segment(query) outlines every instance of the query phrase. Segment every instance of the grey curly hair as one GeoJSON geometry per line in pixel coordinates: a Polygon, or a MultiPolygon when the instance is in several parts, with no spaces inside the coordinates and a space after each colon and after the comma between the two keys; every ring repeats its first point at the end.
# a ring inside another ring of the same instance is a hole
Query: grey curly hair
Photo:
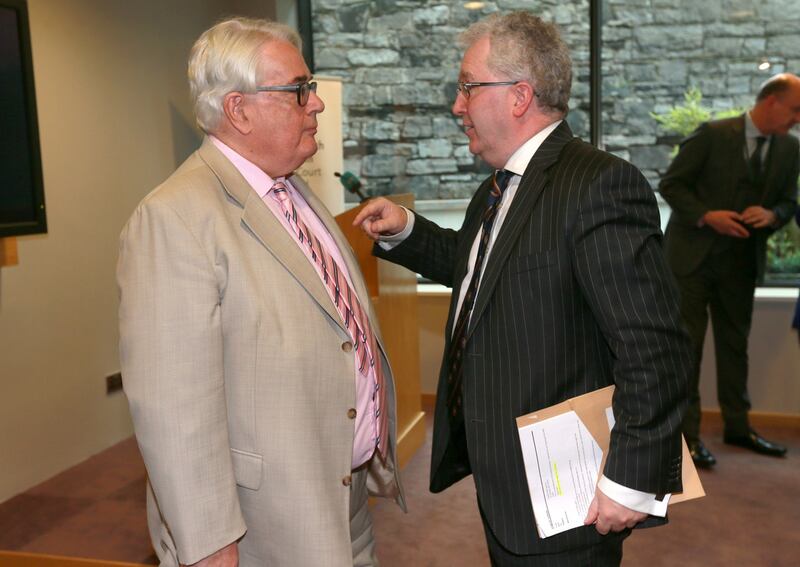
{"type": "Polygon", "coordinates": [[[572,66],[568,47],[561,37],[557,26],[525,11],[516,11],[504,15],[494,14],[471,25],[459,38],[465,49],[486,36],[490,38],[490,52],[487,63],[491,71],[511,80],[522,80],[530,82],[534,87],[540,108],[548,113],[567,114],[572,80],[572,66]]]}

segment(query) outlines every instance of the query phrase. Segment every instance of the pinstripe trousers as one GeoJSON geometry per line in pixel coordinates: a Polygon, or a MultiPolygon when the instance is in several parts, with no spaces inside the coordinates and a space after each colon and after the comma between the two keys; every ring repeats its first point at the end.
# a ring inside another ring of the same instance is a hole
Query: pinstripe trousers
{"type": "Polygon", "coordinates": [[[631,532],[627,529],[622,532],[610,534],[604,538],[600,543],[560,552],[530,555],[520,555],[513,553],[504,547],[497,539],[488,523],[479,502],[479,507],[487,542],[492,567],[618,567],[621,563],[623,542],[631,532]]]}

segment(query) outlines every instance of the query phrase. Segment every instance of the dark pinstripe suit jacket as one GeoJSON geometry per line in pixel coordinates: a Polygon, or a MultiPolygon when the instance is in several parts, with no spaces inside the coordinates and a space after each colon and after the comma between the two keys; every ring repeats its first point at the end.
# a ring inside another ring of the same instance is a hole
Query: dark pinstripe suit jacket
{"type": "MultiPolygon", "coordinates": [[[[472,471],[481,507],[497,538],[511,551],[521,554],[556,552],[597,542],[601,537],[591,525],[541,540],[536,532],[514,418],[612,383],[617,387],[613,405],[616,421],[604,474],[613,481],[634,489],[655,493],[680,491],[681,448],[679,430],[684,411],[689,361],[688,341],[680,324],[677,293],[662,253],[658,211],[652,190],[635,167],[574,138],[565,121],[549,136],[531,160],[488,259],[470,323],[463,372],[463,396],[469,463],[459,462],[449,450],[450,432],[445,405],[447,380],[440,374],[433,441],[431,491],[440,492],[472,471]]],[[[466,272],[469,250],[477,234],[490,183],[487,179],[475,193],[460,231],[444,230],[418,215],[411,236],[389,252],[376,247],[374,253],[454,288],[446,334],[449,345],[459,288],[466,272]]]]}

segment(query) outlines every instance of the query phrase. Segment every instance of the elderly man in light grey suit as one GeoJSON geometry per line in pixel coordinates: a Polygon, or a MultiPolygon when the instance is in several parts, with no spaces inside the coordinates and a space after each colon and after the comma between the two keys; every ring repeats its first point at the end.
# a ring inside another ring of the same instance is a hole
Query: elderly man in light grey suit
{"type": "Polygon", "coordinates": [[[148,509],[151,538],[162,565],[335,566],[376,564],[367,492],[404,502],[395,464],[395,403],[392,378],[364,281],[351,250],[331,216],[293,171],[316,152],[316,115],[325,109],[299,50],[301,40],[291,28],[261,20],[230,18],[205,31],[193,47],[188,71],[199,126],[208,134],[199,149],[138,206],[122,232],[118,270],[122,372],[138,441],[149,475],[148,509]]]}

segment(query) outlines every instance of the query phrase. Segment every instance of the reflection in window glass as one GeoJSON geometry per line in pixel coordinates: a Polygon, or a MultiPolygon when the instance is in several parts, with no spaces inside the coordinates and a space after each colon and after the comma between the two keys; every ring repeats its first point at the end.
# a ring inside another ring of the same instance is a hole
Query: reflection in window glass
{"type": "Polygon", "coordinates": [[[524,8],[559,24],[573,54],[574,76],[569,122],[576,134],[588,140],[589,128],[589,15],[588,0],[569,2],[554,0],[501,0],[480,3],[483,7],[476,10],[466,9],[464,1],[439,1],[435,2],[379,0],[354,3],[341,0],[314,0],[312,4],[314,53],[317,74],[341,76],[344,80],[343,127],[345,168],[359,175],[371,194],[414,193],[417,199],[462,199],[470,197],[489,170],[468,152],[467,139],[450,109],[456,95],[456,84],[462,52],[456,37],[472,23],[493,12],[524,8]]]}

